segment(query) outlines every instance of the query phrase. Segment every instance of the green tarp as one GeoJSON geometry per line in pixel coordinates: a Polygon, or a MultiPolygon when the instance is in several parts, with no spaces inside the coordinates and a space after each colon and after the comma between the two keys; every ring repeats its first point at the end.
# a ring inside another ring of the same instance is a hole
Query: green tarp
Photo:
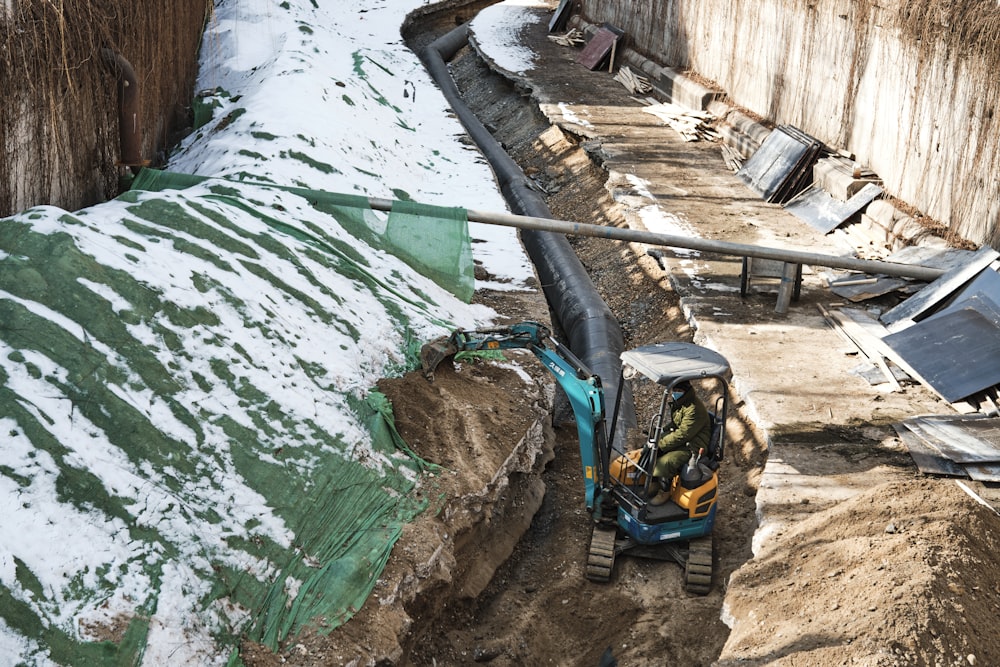
{"type": "MultiPolygon", "coordinates": [[[[331,214],[358,239],[392,253],[467,303],[471,301],[474,291],[474,268],[465,209],[440,207],[395,200],[386,221],[381,221],[362,196],[261,184],[256,184],[262,187],[276,187],[302,196],[319,210],[331,214]]],[[[181,189],[207,181],[205,177],[143,168],[130,186],[134,190],[160,191],[166,189],[181,189]]]]}
{"type": "Polygon", "coordinates": [[[0,623],[15,631],[38,662],[80,665],[136,664],[146,650],[151,618],[183,637],[185,623],[205,625],[237,665],[234,648],[241,634],[273,647],[308,624],[331,630],[351,617],[368,597],[403,526],[424,508],[409,495],[425,464],[409,452],[393,427],[390,405],[355,376],[388,376],[417,366],[415,324],[451,326],[445,309],[398,270],[375,265],[381,249],[390,251],[466,300],[471,294],[472,265],[464,212],[400,203],[384,221],[360,197],[233,183],[146,170],[119,200],[73,214],[51,208],[34,209],[0,222],[0,429],[6,438],[0,465],[0,498],[20,504],[6,509],[0,527],[31,537],[10,546],[16,579],[0,585],[0,623]],[[374,326],[385,335],[374,343],[362,328],[374,326]],[[380,359],[359,346],[381,344],[380,359]],[[49,553],[30,540],[55,543],[49,553]],[[125,629],[107,636],[105,624],[125,629]]]}

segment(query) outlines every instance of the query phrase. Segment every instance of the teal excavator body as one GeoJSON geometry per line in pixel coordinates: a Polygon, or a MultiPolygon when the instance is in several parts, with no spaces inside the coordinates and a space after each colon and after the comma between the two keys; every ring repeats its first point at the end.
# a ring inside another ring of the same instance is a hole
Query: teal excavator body
{"type": "Polygon", "coordinates": [[[552,338],[547,327],[530,320],[509,326],[472,330],[460,330],[422,346],[421,361],[425,376],[431,381],[440,362],[460,352],[530,350],[557,381],[571,405],[577,427],[586,507],[594,522],[587,567],[587,578],[597,581],[610,581],[615,557],[625,551],[638,556],[675,560],[685,568],[685,587],[690,593],[705,594],[710,590],[714,564],[712,536],[718,497],[718,471],[724,452],[726,414],[728,409],[728,362],[716,352],[688,342],[667,342],[643,346],[623,353],[619,395],[625,380],[646,379],[662,388],[662,400],[650,420],[643,445],[636,447],[615,444],[614,428],[609,434],[607,424],[617,424],[618,414],[607,420],[605,397],[600,377],[590,371],[569,349],[552,338]],[[684,381],[713,381],[712,433],[707,451],[697,461],[693,459],[670,485],[670,502],[656,506],[650,505],[652,471],[657,455],[657,442],[671,425],[671,396],[674,386],[684,381]]]}

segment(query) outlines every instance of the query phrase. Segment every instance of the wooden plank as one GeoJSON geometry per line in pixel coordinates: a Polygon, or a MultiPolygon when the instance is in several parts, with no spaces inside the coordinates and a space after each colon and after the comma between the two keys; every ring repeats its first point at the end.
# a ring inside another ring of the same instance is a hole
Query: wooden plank
{"type": "Polygon", "coordinates": [[[668,125],[682,136],[685,141],[696,141],[709,135],[706,123],[715,118],[710,112],[686,109],[680,106],[667,102],[650,105],[645,107],[641,111],[655,116],[668,125]]]}
{"type": "MultiPolygon", "coordinates": [[[[889,330],[879,322],[869,316],[862,310],[845,308],[840,311],[870,336],[870,343],[881,356],[892,362],[915,380],[921,382],[937,393],[932,386],[923,379],[918,371],[900,354],[885,342],[885,338],[889,335],[889,330]]],[[[946,400],[938,393],[942,399],[946,400]]]]}
{"type": "Polygon", "coordinates": [[[860,346],[858,344],[839,324],[838,320],[832,316],[832,312],[821,304],[817,304],[818,309],[832,329],[841,337],[841,339],[858,349],[859,352],[864,353],[860,346]]]}
{"type": "Polygon", "coordinates": [[[882,371],[883,375],[894,391],[900,391],[901,387],[894,374],[885,361],[885,356],[879,344],[880,340],[866,331],[863,327],[840,311],[832,311],[827,309],[821,304],[816,304],[820,311],[831,326],[853,344],[875,365],[882,371]]]}
{"type": "Polygon", "coordinates": [[[644,94],[649,92],[652,88],[647,78],[634,73],[629,66],[623,66],[613,78],[618,81],[629,90],[630,93],[637,94],[644,94]]]}

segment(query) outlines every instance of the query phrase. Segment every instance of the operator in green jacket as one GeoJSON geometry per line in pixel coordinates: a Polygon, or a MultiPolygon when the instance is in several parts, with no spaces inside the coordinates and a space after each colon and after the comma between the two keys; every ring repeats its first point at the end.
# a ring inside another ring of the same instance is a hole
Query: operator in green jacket
{"type": "Polygon", "coordinates": [[[653,505],[662,505],[670,499],[669,488],[672,481],[692,455],[708,447],[711,434],[711,421],[709,413],[689,382],[683,381],[674,386],[671,403],[672,423],[671,427],[658,441],[658,457],[653,469],[654,480],[652,489],[660,491],[649,502],[653,505]]]}

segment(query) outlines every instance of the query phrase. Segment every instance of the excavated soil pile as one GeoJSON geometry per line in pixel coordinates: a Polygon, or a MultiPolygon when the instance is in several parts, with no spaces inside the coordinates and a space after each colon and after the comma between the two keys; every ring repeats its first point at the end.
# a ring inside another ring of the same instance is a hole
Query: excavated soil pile
{"type": "Polygon", "coordinates": [[[799,523],[782,538],[779,549],[766,549],[733,576],[726,602],[727,610],[753,619],[730,638],[725,664],[814,665],[1000,665],[1000,644],[995,629],[1000,593],[996,574],[1000,569],[1000,520],[992,509],[977,504],[954,483],[940,479],[881,485],[799,523]]]}

